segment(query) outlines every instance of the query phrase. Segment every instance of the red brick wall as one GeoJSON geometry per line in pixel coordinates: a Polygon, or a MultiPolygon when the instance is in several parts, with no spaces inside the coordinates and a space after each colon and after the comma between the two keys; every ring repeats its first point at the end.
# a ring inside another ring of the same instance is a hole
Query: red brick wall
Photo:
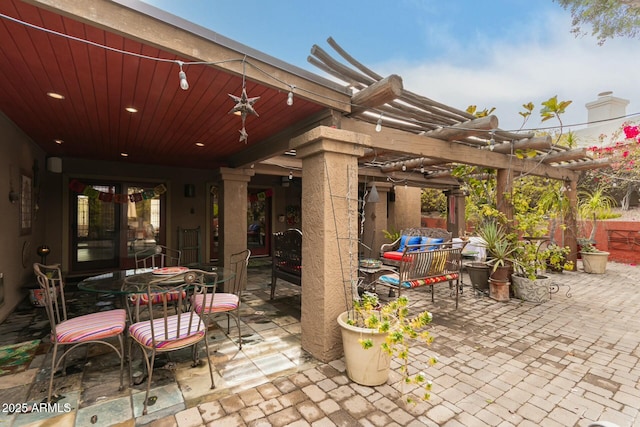
{"type": "MultiPolygon", "coordinates": [[[[609,260],[617,262],[633,264],[640,264],[640,221],[619,221],[609,220],[607,221],[598,221],[595,241],[598,249],[610,252],[609,260]]],[[[446,222],[445,218],[430,217],[422,217],[421,222],[423,227],[446,228],[446,222]]],[[[557,241],[560,241],[560,232],[558,232],[557,241]]]]}

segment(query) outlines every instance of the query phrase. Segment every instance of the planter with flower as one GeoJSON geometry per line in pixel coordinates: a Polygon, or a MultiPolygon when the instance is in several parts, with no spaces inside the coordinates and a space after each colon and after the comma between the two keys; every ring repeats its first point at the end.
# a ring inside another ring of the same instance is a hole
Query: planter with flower
{"type": "Polygon", "coordinates": [[[551,280],[549,276],[544,274],[546,263],[544,252],[539,249],[539,239],[531,238],[519,241],[514,260],[515,271],[512,277],[513,288],[515,297],[527,302],[540,303],[548,301],[550,297],[550,292],[551,280]]]}
{"type": "Polygon", "coordinates": [[[539,254],[546,264],[547,271],[553,271],[551,272],[561,273],[565,270],[573,270],[574,263],[567,259],[571,249],[567,246],[563,247],[555,243],[551,243],[539,254]]]}
{"type": "MultiPolygon", "coordinates": [[[[432,320],[431,312],[425,311],[410,316],[407,298],[403,296],[381,305],[376,294],[365,292],[359,300],[354,301],[352,310],[342,313],[338,318],[338,322],[341,327],[347,374],[351,380],[361,385],[372,386],[384,384],[388,380],[392,358],[396,357],[400,363],[400,372],[403,384],[418,386],[417,390],[423,391],[410,393],[407,398],[408,403],[415,402],[416,398],[425,400],[429,398],[431,385],[422,371],[411,375],[409,371],[411,359],[410,348],[412,343],[419,342],[429,345],[434,338],[425,330],[432,320]]],[[[433,357],[428,360],[429,365],[435,364],[437,360],[433,357]]]]}
{"type": "Polygon", "coordinates": [[[588,243],[583,245],[581,251],[581,256],[584,270],[586,273],[597,274],[603,274],[606,272],[606,268],[609,252],[599,250],[592,244],[588,243]]]}

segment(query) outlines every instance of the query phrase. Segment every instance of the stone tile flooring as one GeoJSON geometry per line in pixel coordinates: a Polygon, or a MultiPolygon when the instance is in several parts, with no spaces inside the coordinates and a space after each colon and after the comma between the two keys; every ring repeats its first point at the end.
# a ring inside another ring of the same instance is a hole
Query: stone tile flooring
{"type": "MultiPolygon", "coordinates": [[[[503,304],[466,288],[457,311],[445,285],[436,287],[435,304],[423,289],[406,292],[414,309],[428,308],[435,315],[431,330],[436,339],[430,347],[414,347],[412,369],[424,370],[434,383],[431,400],[412,406],[401,402],[399,376],[394,372],[385,386],[362,387],[348,380],[342,359],[325,364],[314,360],[300,348],[299,287],[279,281],[277,300],[268,301],[269,269],[249,269],[249,285],[245,300],[242,329],[246,344],[238,351],[232,324],[230,338],[225,336],[226,320],[220,321],[225,328],[210,331],[215,338],[210,357],[216,370],[216,390],[209,390],[207,366],[190,367],[188,353],[174,353],[162,362],[154,375],[153,395],[158,398],[146,417],[141,415],[144,386],[134,386],[118,393],[117,365],[109,354],[85,353],[76,356],[66,377],[56,378],[56,386],[72,409],[67,413],[0,414],[0,426],[182,426],[450,426],[587,426],[595,420],[606,420],[622,426],[640,426],[640,290],[638,266],[609,263],[606,275],[590,275],[580,271],[553,275],[554,281],[563,285],[550,301],[537,305],[513,299],[503,304]],[[440,361],[435,367],[425,368],[425,360],[434,354],[440,361]]],[[[0,403],[40,402],[46,392],[47,365],[45,343],[25,370],[0,377],[0,403]]],[[[48,326],[38,309],[23,307],[0,326],[0,346],[43,337],[48,326]]],[[[90,306],[95,303],[79,299],[73,304],[90,306]]]]}

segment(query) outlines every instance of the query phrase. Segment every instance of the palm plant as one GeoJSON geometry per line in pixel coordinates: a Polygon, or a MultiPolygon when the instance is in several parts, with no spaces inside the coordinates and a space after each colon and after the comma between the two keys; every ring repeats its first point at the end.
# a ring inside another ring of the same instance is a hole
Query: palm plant
{"type": "Polygon", "coordinates": [[[590,218],[592,222],[592,227],[588,242],[594,243],[596,234],[597,222],[598,217],[602,216],[611,212],[611,209],[616,205],[616,201],[611,197],[606,194],[607,188],[601,185],[591,192],[587,191],[582,191],[578,193],[579,201],[578,210],[580,217],[585,219],[590,218]]]}

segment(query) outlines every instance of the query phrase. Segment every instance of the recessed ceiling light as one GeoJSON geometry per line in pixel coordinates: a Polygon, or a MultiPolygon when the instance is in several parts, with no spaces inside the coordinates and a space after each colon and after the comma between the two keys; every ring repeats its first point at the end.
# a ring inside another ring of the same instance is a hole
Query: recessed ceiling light
{"type": "Polygon", "coordinates": [[[54,139],[54,142],[59,145],[63,144],[64,141],[60,139],[54,139]]]}
{"type": "Polygon", "coordinates": [[[205,145],[204,143],[200,142],[196,142],[195,145],[199,147],[204,147],[205,145]]]}
{"type": "Polygon", "coordinates": [[[138,110],[136,108],[132,107],[126,107],[125,109],[127,112],[134,113],[138,112],[138,110]]]}
{"type": "Polygon", "coordinates": [[[123,157],[128,157],[128,153],[122,152],[119,154],[123,157]]]}
{"type": "Polygon", "coordinates": [[[62,95],[54,92],[48,92],[47,95],[52,98],[60,100],[64,99],[66,98],[62,95]]]}

